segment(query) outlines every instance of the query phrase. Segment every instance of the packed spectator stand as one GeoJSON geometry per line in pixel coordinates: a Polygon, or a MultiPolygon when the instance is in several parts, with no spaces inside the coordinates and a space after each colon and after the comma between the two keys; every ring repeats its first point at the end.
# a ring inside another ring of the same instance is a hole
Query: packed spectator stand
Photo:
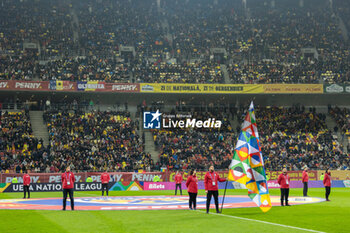
{"type": "Polygon", "coordinates": [[[150,170],[154,162],[150,159],[150,155],[145,153],[142,141],[136,131],[136,125],[130,118],[129,112],[106,112],[94,111],[89,113],[79,112],[74,113],[64,112],[54,112],[50,111],[45,113],[44,117],[48,125],[50,140],[50,152],[57,158],[57,162],[62,161],[73,164],[74,168],[78,170],[101,170],[101,168],[106,168],[112,170],[131,170],[139,168],[141,169],[150,170]]]}
{"type": "MultiPolygon", "coordinates": [[[[256,109],[258,130],[260,134],[262,153],[264,157],[265,164],[265,168],[271,170],[280,170],[285,166],[292,170],[301,170],[306,166],[312,169],[325,169],[330,166],[333,169],[350,169],[350,157],[348,153],[345,153],[342,142],[333,136],[333,130],[327,128],[325,120],[326,114],[317,113],[314,107],[306,111],[304,107],[294,106],[290,108],[276,107],[262,107],[256,109]]],[[[160,151],[160,164],[170,169],[185,169],[189,168],[204,169],[210,164],[214,164],[219,169],[227,169],[241,128],[233,129],[230,123],[235,116],[240,123],[246,113],[244,108],[234,110],[239,114],[230,115],[232,109],[226,108],[222,115],[217,110],[212,113],[208,112],[202,112],[203,116],[214,116],[218,119],[223,119],[224,123],[224,128],[219,131],[183,130],[185,129],[167,130],[166,129],[153,131],[155,143],[160,151]]],[[[346,118],[346,109],[344,113],[343,118],[346,118]]]]}
{"type": "Polygon", "coordinates": [[[333,137],[332,130],[328,129],[325,120],[327,115],[318,113],[313,109],[307,111],[302,107],[283,108],[274,107],[270,108],[261,108],[256,110],[257,114],[257,123],[259,126],[261,138],[262,150],[265,160],[266,166],[270,169],[282,168],[283,164],[293,170],[302,169],[305,165],[312,169],[323,169],[330,167],[333,169],[340,169],[349,168],[349,156],[344,151],[343,146],[338,139],[333,137]]]}
{"type": "Polygon", "coordinates": [[[44,149],[43,141],[34,137],[31,125],[28,111],[11,112],[5,111],[1,111],[1,116],[0,125],[1,129],[0,136],[1,170],[5,170],[11,168],[17,171],[21,170],[26,170],[26,167],[34,166],[44,149]],[[16,167],[12,167],[16,164],[16,167]]]}
{"type": "Polygon", "coordinates": [[[209,62],[196,62],[192,64],[187,63],[179,64],[153,63],[144,65],[140,64],[134,67],[134,77],[137,77],[137,82],[164,83],[224,83],[222,72],[219,64],[213,64],[209,62]]]}
{"type": "MultiPolygon", "coordinates": [[[[206,169],[210,164],[214,164],[217,169],[225,169],[229,166],[237,139],[241,129],[234,122],[241,122],[246,112],[245,107],[226,106],[220,103],[202,104],[194,107],[183,103],[177,105],[170,113],[192,114],[194,118],[205,120],[209,118],[221,119],[223,123],[221,129],[204,129],[200,130],[186,129],[164,129],[152,131],[155,146],[159,154],[159,162],[153,160],[151,154],[145,151],[144,135],[141,135],[139,117],[133,118],[127,110],[110,110],[104,111],[94,110],[89,104],[87,108],[77,108],[73,110],[57,110],[53,108],[44,112],[44,117],[49,133],[49,146],[44,146],[43,141],[34,137],[32,131],[28,111],[14,112],[2,111],[1,120],[1,171],[12,170],[19,172],[25,170],[29,170],[37,172],[57,172],[62,170],[67,164],[71,164],[76,171],[101,171],[106,169],[114,171],[158,170],[165,167],[170,170],[187,170],[193,168],[200,170],[206,169]]],[[[344,146],[344,140],[334,136],[338,129],[328,129],[326,122],[326,117],[333,117],[336,121],[342,135],[349,136],[348,118],[349,110],[336,107],[329,109],[329,114],[317,112],[314,108],[306,109],[301,105],[291,107],[256,107],[256,114],[261,146],[266,169],[271,170],[282,169],[285,165],[291,170],[299,170],[306,166],[312,169],[324,169],[328,167],[335,169],[342,170],[350,168],[350,157],[344,146]]]]}
{"type": "Polygon", "coordinates": [[[90,80],[93,81],[116,82],[121,82],[125,83],[129,82],[130,75],[128,65],[117,61],[116,59],[103,59],[99,59],[95,57],[83,57],[85,58],[67,59],[61,59],[47,62],[43,64],[39,64],[38,68],[40,77],[44,80],[55,80],[78,81],[90,80]]]}
{"type": "Polygon", "coordinates": [[[1,21],[0,34],[0,79],[35,80],[98,80],[108,82],[141,82],[224,83],[221,65],[227,65],[229,83],[348,83],[350,79],[349,62],[349,41],[345,33],[349,30],[348,17],[349,7],[341,1],[335,1],[331,7],[327,0],[305,0],[302,7],[298,1],[278,0],[273,7],[268,1],[248,0],[246,6],[239,0],[200,0],[180,1],[162,0],[158,6],[156,1],[151,0],[87,1],[46,1],[38,0],[32,4],[29,0],[18,1],[3,0],[0,12],[1,21]],[[217,56],[211,52],[212,48],[222,48],[226,53],[217,56]],[[24,48],[26,43],[32,43],[36,49],[24,48]],[[124,53],[122,46],[130,48],[132,52],[124,53]]]}
{"type": "Polygon", "coordinates": [[[134,171],[140,169],[148,171],[154,168],[154,164],[150,154],[144,151],[144,144],[137,130],[137,121],[136,123],[130,119],[130,113],[125,111],[93,111],[85,113],[79,110],[75,111],[65,111],[49,110],[44,113],[44,119],[47,124],[49,135],[49,145],[45,148],[42,141],[34,138],[30,124],[28,113],[22,112],[3,112],[1,119],[1,170],[5,171],[9,169],[17,172],[21,170],[29,170],[37,172],[58,172],[64,170],[65,166],[70,165],[77,171],[99,171],[107,169],[111,171],[134,171]]]}
{"type": "MultiPolygon", "coordinates": [[[[196,119],[208,120],[209,118],[214,119],[218,119],[222,121],[222,125],[220,129],[180,129],[166,130],[168,129],[154,130],[153,132],[155,144],[160,152],[160,164],[171,170],[176,169],[191,169],[205,170],[210,164],[214,164],[219,169],[224,169],[228,167],[232,158],[232,147],[237,139],[237,135],[234,131],[228,118],[230,113],[217,113],[212,109],[214,111],[204,112],[197,112],[192,117],[196,119]]],[[[186,115],[191,114],[191,112],[183,112],[182,114],[186,115]]]]}
{"type": "MultiPolygon", "coordinates": [[[[331,6],[327,0],[305,0],[302,7],[298,1],[278,0],[273,7],[268,1],[248,0],[246,6],[239,0],[193,0],[185,1],[163,0],[158,7],[155,0],[85,0],[60,1],[54,0],[2,0],[0,10],[0,80],[39,80],[96,81],[126,83],[225,83],[252,84],[285,83],[312,83],[341,84],[350,83],[350,46],[348,37],[350,8],[346,1],[334,0],[331,6]],[[211,53],[213,48],[222,48],[226,52],[218,56],[211,53]],[[132,51],[124,52],[122,47],[128,47],[132,51]],[[28,43],[35,47],[27,48],[28,43]],[[225,69],[228,75],[225,79],[225,69]]],[[[224,132],[154,131],[154,140],[160,154],[160,164],[156,164],[144,150],[144,143],[137,129],[138,125],[130,117],[128,112],[88,111],[88,101],[84,112],[74,107],[75,111],[48,109],[45,118],[50,134],[50,144],[46,148],[40,139],[36,139],[32,134],[28,112],[1,112],[1,169],[29,170],[49,172],[61,170],[65,164],[60,162],[63,158],[72,163],[76,170],[100,170],[111,162],[114,166],[108,169],[122,171],[140,169],[157,169],[164,165],[171,169],[204,168],[212,162],[220,169],[227,168],[238,133],[230,124],[233,119],[241,120],[243,110],[230,107],[223,112],[195,110],[201,114],[210,114],[226,119],[224,132]],[[73,157],[72,151],[78,155],[73,157]],[[114,131],[115,126],[120,130],[114,131]]],[[[271,108],[257,108],[257,114],[263,152],[267,169],[276,169],[287,163],[290,169],[301,169],[306,165],[313,169],[323,169],[329,166],[333,169],[349,169],[349,156],[344,152],[342,140],[335,138],[325,122],[325,115],[300,108],[271,108]]],[[[340,132],[349,137],[349,109],[333,108],[328,111],[337,123],[340,132]]]]}
{"type": "Polygon", "coordinates": [[[348,140],[348,151],[350,151],[350,113],[349,109],[337,107],[334,108],[330,107],[329,109],[329,113],[334,120],[336,121],[337,125],[334,131],[337,132],[339,131],[344,137],[343,136],[342,141],[347,140],[348,140]]]}

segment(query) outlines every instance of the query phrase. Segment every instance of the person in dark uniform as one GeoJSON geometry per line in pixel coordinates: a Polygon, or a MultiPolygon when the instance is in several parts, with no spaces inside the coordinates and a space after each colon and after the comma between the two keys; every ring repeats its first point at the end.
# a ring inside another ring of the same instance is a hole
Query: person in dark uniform
{"type": "Polygon", "coordinates": [[[73,195],[75,178],[73,172],[72,173],[69,166],[68,166],[65,173],[62,173],[61,177],[63,190],[63,209],[61,210],[66,210],[66,206],[67,194],[69,194],[71,206],[71,210],[74,210],[74,197],[73,195]]]}
{"type": "Polygon", "coordinates": [[[220,178],[220,176],[214,171],[214,167],[215,166],[211,165],[208,172],[206,174],[204,179],[205,191],[207,194],[206,209],[206,213],[209,213],[209,209],[210,205],[211,197],[214,196],[214,199],[217,213],[220,213],[219,209],[218,198],[218,181],[221,182],[223,182],[227,180],[224,178],[220,178]]]}
{"type": "Polygon", "coordinates": [[[280,185],[281,195],[281,206],[284,206],[284,200],[285,202],[285,206],[290,206],[288,202],[289,192],[289,188],[290,178],[288,174],[287,173],[287,169],[285,168],[283,168],[282,173],[279,175],[278,180],[278,184],[280,185]]]}

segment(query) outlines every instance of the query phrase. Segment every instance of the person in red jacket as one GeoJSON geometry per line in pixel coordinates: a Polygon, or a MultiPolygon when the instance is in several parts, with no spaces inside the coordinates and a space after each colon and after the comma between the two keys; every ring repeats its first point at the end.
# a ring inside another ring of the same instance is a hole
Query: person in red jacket
{"type": "Polygon", "coordinates": [[[209,213],[209,209],[210,205],[211,197],[214,196],[214,199],[217,213],[220,213],[219,209],[218,200],[218,181],[221,182],[223,182],[227,180],[224,178],[220,178],[220,176],[214,171],[214,167],[215,166],[211,165],[208,172],[206,174],[204,178],[205,191],[207,194],[206,209],[206,213],[209,213]]]}
{"type": "Polygon", "coordinates": [[[74,200],[73,193],[74,187],[75,177],[73,173],[70,169],[70,166],[68,166],[65,173],[62,173],[61,178],[63,190],[63,209],[61,210],[66,210],[66,206],[67,194],[69,194],[71,206],[71,210],[74,210],[74,200]]]}
{"type": "Polygon", "coordinates": [[[189,195],[189,209],[192,210],[196,210],[196,200],[198,192],[198,179],[196,176],[196,170],[191,170],[190,172],[190,176],[188,176],[186,183],[187,190],[189,195]]]}
{"type": "Polygon", "coordinates": [[[308,169],[309,168],[305,167],[303,172],[302,175],[303,191],[303,196],[305,197],[309,196],[307,195],[308,189],[308,182],[309,180],[308,169]]]}
{"type": "Polygon", "coordinates": [[[28,200],[30,197],[30,191],[29,189],[31,180],[29,174],[28,175],[27,170],[25,170],[25,173],[23,177],[23,184],[24,196],[24,200],[26,197],[26,193],[28,193],[28,200]]]}
{"type": "Polygon", "coordinates": [[[102,198],[104,195],[104,190],[106,190],[106,195],[108,198],[108,184],[110,180],[110,175],[107,173],[107,169],[105,172],[101,174],[102,190],[102,198]]]}
{"type": "Polygon", "coordinates": [[[176,183],[175,190],[175,195],[177,195],[177,190],[179,187],[180,191],[180,195],[182,196],[182,191],[181,184],[183,179],[181,173],[180,175],[179,171],[177,171],[175,177],[175,185],[176,183]]]}
{"type": "Polygon", "coordinates": [[[329,169],[327,169],[324,176],[323,183],[324,184],[326,193],[325,192],[326,201],[330,201],[329,198],[329,197],[331,190],[331,174],[329,169]]]}
{"type": "Polygon", "coordinates": [[[278,180],[278,184],[280,185],[281,195],[281,206],[284,206],[284,199],[285,201],[285,205],[287,206],[291,206],[288,204],[289,188],[290,178],[288,174],[287,173],[287,169],[285,168],[283,168],[282,173],[279,175],[278,180]]]}

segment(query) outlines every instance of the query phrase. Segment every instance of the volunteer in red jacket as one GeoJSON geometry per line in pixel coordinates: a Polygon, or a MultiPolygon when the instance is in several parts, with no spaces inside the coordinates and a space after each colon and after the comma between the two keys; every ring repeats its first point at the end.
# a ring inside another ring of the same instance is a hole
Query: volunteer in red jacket
{"type": "Polygon", "coordinates": [[[107,172],[106,170],[105,172],[101,174],[102,190],[102,198],[104,195],[104,190],[106,190],[106,195],[108,198],[108,184],[110,180],[110,176],[107,172]]]}
{"type": "Polygon", "coordinates": [[[191,170],[186,182],[186,185],[189,196],[189,209],[192,210],[196,210],[196,200],[198,192],[198,180],[196,176],[196,170],[191,170]]]}
{"type": "Polygon", "coordinates": [[[302,174],[303,191],[303,196],[305,197],[309,196],[307,195],[308,189],[308,180],[309,182],[308,168],[306,168],[308,167],[304,168],[304,170],[302,174]]]}
{"type": "Polygon", "coordinates": [[[63,189],[63,209],[61,210],[66,210],[66,206],[67,194],[69,194],[71,206],[71,210],[74,210],[74,199],[73,194],[75,178],[74,174],[71,171],[69,166],[68,166],[65,173],[62,173],[61,177],[63,189]]]}
{"type": "Polygon", "coordinates": [[[290,178],[288,174],[287,173],[287,169],[285,168],[283,168],[282,173],[279,175],[278,180],[278,184],[280,185],[281,195],[281,206],[284,206],[284,199],[285,201],[285,205],[287,206],[291,206],[288,203],[289,192],[289,188],[290,178]]]}
{"type": "Polygon", "coordinates": [[[23,184],[24,196],[24,200],[26,197],[26,193],[28,193],[28,200],[30,197],[30,192],[29,188],[30,186],[30,182],[31,182],[29,174],[28,175],[27,170],[25,170],[25,173],[23,177],[23,184]]]}
{"type": "Polygon", "coordinates": [[[219,209],[218,200],[218,181],[221,182],[223,182],[227,180],[224,178],[220,178],[220,176],[214,171],[214,167],[215,166],[211,165],[208,172],[206,174],[204,179],[205,191],[207,194],[206,209],[206,213],[209,213],[209,209],[210,205],[211,197],[214,196],[214,199],[217,213],[220,213],[219,209]]]}
{"type": "Polygon", "coordinates": [[[331,174],[329,169],[327,169],[324,176],[323,183],[325,187],[326,193],[325,192],[326,200],[326,201],[330,201],[329,198],[329,197],[331,190],[331,174]]]}
{"type": "Polygon", "coordinates": [[[177,171],[175,177],[175,184],[176,182],[175,191],[175,195],[177,195],[177,190],[179,187],[180,191],[180,195],[182,195],[182,191],[181,184],[183,179],[181,173],[180,175],[179,171],[177,171]]]}

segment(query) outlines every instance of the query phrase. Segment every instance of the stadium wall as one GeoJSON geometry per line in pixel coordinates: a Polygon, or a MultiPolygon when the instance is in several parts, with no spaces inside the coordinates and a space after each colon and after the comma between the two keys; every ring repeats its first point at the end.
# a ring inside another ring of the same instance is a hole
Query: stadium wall
{"type": "Polygon", "coordinates": [[[40,102],[49,99],[53,106],[60,103],[67,109],[67,103],[71,103],[75,100],[82,105],[81,101],[92,100],[99,103],[96,107],[103,109],[104,107],[112,108],[117,103],[121,103],[128,102],[129,106],[135,105],[136,106],[140,104],[144,101],[149,105],[154,102],[163,101],[165,105],[173,107],[177,101],[181,100],[194,105],[202,103],[204,101],[207,103],[219,101],[228,104],[241,104],[248,105],[253,100],[256,105],[265,106],[291,106],[296,104],[300,104],[306,107],[314,107],[321,106],[327,110],[327,105],[336,105],[340,107],[349,107],[349,102],[347,97],[350,93],[345,92],[335,93],[324,92],[309,94],[311,93],[293,92],[293,89],[289,89],[290,92],[282,92],[274,93],[270,92],[262,93],[233,93],[227,92],[205,93],[187,92],[181,93],[139,92],[141,91],[132,92],[124,89],[131,88],[132,84],[124,84],[130,86],[123,86],[123,84],[115,84],[114,91],[97,91],[92,89],[84,91],[58,90],[51,90],[44,87],[42,88],[35,86],[36,90],[27,86],[17,87],[17,89],[1,86],[0,80],[0,103],[5,103],[10,99],[17,100],[25,104],[30,99],[30,110],[39,110],[38,106],[40,102]]]}
{"type": "Polygon", "coordinates": [[[71,81],[58,81],[54,80],[50,81],[29,81],[7,80],[2,80],[0,83],[0,91],[28,91],[73,92],[107,92],[142,93],[176,93],[187,94],[191,93],[200,94],[320,94],[324,93],[335,94],[350,94],[350,85],[338,84],[327,85],[319,84],[189,84],[167,83],[110,83],[98,81],[79,81],[75,82],[71,81]]]}

